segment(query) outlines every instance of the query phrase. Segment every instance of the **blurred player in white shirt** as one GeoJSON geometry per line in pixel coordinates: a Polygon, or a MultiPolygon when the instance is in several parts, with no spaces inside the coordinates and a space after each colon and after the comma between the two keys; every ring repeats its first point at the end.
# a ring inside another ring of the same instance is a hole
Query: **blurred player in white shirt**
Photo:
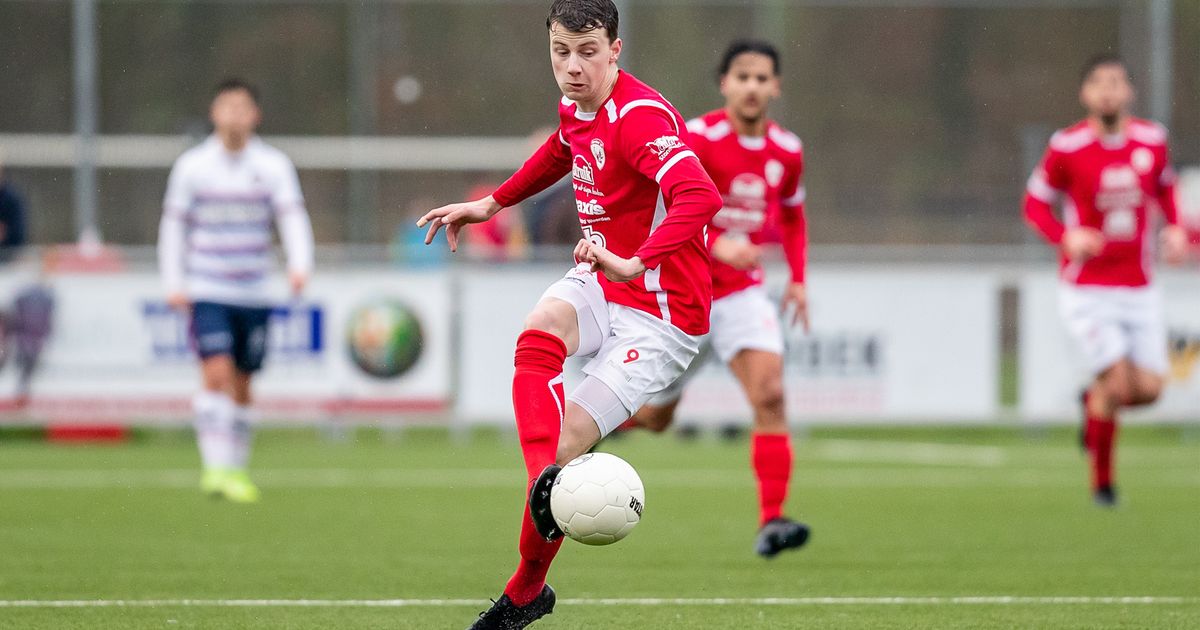
{"type": "Polygon", "coordinates": [[[204,470],[200,487],[207,494],[237,502],[256,502],[260,493],[246,474],[252,435],[251,376],[261,368],[266,353],[267,325],[272,306],[268,282],[273,267],[272,224],[276,225],[287,254],[291,294],[300,295],[313,268],[313,236],[295,168],[286,155],[262,142],[255,134],[261,118],[256,88],[242,80],[232,79],[219,84],[210,111],[214,134],[178,158],[169,176],[157,253],[169,305],[189,314],[193,344],[201,360],[202,390],[194,397],[195,427],[204,470]]]}

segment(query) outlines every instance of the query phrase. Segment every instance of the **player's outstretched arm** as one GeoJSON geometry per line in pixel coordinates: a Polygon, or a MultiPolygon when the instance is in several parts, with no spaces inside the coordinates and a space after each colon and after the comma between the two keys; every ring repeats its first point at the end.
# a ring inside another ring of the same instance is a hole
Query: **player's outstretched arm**
{"type": "Polygon", "coordinates": [[[280,155],[280,175],[277,179],[272,195],[272,202],[276,224],[287,258],[288,282],[293,296],[301,295],[313,270],[315,254],[315,241],[310,218],[307,211],[297,172],[291,160],[280,155]]]}
{"type": "Polygon", "coordinates": [[[501,205],[490,195],[481,199],[473,201],[451,204],[429,211],[418,220],[416,225],[419,229],[429,224],[429,229],[425,239],[425,245],[431,244],[436,234],[441,227],[446,227],[449,246],[452,252],[457,251],[459,233],[463,226],[474,223],[481,223],[489,219],[502,209],[501,205]]]}
{"type": "Polygon", "coordinates": [[[173,167],[169,176],[167,189],[165,194],[157,248],[157,255],[160,273],[167,296],[167,302],[170,307],[183,310],[189,307],[189,300],[185,292],[185,267],[184,262],[187,230],[185,220],[185,214],[193,202],[193,197],[187,182],[187,170],[181,158],[173,167]]]}
{"type": "Polygon", "coordinates": [[[1186,229],[1179,224],[1179,215],[1176,196],[1177,177],[1173,168],[1169,166],[1164,167],[1159,177],[1159,182],[1157,200],[1162,213],[1168,225],[1161,232],[1162,249],[1164,258],[1169,265],[1180,265],[1185,263],[1188,257],[1189,239],[1186,229]]]}
{"type": "Polygon", "coordinates": [[[666,217],[650,235],[634,255],[648,268],[655,269],[674,252],[702,232],[722,206],[722,198],[696,155],[679,136],[675,121],[668,112],[656,107],[637,107],[622,119],[620,149],[630,164],[643,175],[653,179],[659,184],[666,208],[666,217]]]}
{"type": "Polygon", "coordinates": [[[1185,228],[1178,225],[1169,225],[1163,228],[1161,235],[1163,254],[1165,261],[1169,264],[1178,266],[1183,264],[1188,260],[1189,236],[1185,228]]]}
{"type": "Polygon", "coordinates": [[[189,305],[189,300],[185,292],[185,275],[183,262],[186,236],[186,228],[184,220],[167,210],[161,219],[157,249],[157,254],[160,272],[166,293],[168,306],[175,309],[186,309],[189,305]]]}

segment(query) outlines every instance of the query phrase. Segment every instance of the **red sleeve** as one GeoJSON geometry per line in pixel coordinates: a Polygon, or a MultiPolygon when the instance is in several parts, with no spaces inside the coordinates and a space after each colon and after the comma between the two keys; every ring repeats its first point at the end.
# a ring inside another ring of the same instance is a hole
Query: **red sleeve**
{"type": "Polygon", "coordinates": [[[803,181],[803,163],[801,157],[793,167],[782,189],[785,195],[781,208],[780,226],[782,233],[785,256],[791,271],[793,283],[803,283],[805,279],[807,252],[807,229],[805,211],[806,191],[803,181]]]}
{"type": "Polygon", "coordinates": [[[1164,165],[1159,177],[1159,188],[1157,198],[1158,203],[1168,224],[1173,225],[1179,225],[1179,215],[1177,207],[1176,192],[1177,175],[1169,160],[1169,151],[1164,147],[1163,161],[1164,165]]]}
{"type": "Polygon", "coordinates": [[[556,131],[547,140],[524,164],[521,168],[499,187],[492,195],[496,202],[504,207],[510,207],[549,187],[571,171],[571,153],[560,131],[556,131]]]}
{"type": "Polygon", "coordinates": [[[631,110],[622,120],[620,133],[622,154],[631,166],[659,184],[667,211],[666,217],[635,254],[649,270],[657,268],[664,259],[702,231],[720,209],[723,202],[715,186],[694,153],[681,139],[676,119],[668,110],[644,105],[631,110]]]}
{"type": "Polygon", "coordinates": [[[1058,155],[1051,150],[1047,152],[1042,161],[1029,178],[1023,205],[1023,212],[1026,222],[1046,240],[1055,245],[1061,244],[1065,228],[1062,222],[1054,216],[1054,206],[1058,201],[1066,187],[1066,172],[1058,155]]]}

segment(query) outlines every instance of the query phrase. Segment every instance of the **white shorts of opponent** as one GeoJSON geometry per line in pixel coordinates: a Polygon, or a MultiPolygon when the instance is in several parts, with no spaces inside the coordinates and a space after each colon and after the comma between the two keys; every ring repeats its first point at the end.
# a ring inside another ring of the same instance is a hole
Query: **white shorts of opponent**
{"type": "MultiPolygon", "coordinates": [[[[710,320],[710,331],[702,343],[702,354],[707,355],[709,348],[721,362],[728,364],[742,350],[758,350],[783,355],[784,343],[779,307],[772,302],[764,286],[758,285],[730,294],[713,302],[710,320]]],[[[686,384],[702,366],[704,360],[696,360],[680,378],[650,399],[650,404],[660,406],[678,401],[686,384]]]]}
{"type": "Polygon", "coordinates": [[[1159,374],[1167,373],[1169,366],[1167,333],[1162,312],[1161,297],[1157,287],[1114,287],[1061,284],[1059,294],[1060,313],[1067,329],[1083,353],[1087,366],[1096,376],[1127,356],[1135,366],[1159,374]]]}
{"type": "Polygon", "coordinates": [[[570,270],[565,277],[549,287],[541,298],[555,298],[571,303],[577,313],[580,341],[576,356],[591,358],[582,369],[589,376],[567,397],[592,415],[603,437],[617,428],[654,395],[674,382],[687,368],[698,353],[700,337],[687,334],[669,323],[638,310],[607,302],[596,276],[585,262],[570,270]]]}

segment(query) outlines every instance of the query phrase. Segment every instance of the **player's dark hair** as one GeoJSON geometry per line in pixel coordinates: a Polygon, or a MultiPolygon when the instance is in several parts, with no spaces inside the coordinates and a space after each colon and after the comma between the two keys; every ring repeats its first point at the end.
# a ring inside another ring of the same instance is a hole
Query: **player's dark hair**
{"type": "Polygon", "coordinates": [[[1103,66],[1116,65],[1128,70],[1128,68],[1124,61],[1120,56],[1113,53],[1101,53],[1090,58],[1081,69],[1080,78],[1081,83],[1086,82],[1095,70],[1103,66]]]}
{"type": "Polygon", "coordinates": [[[773,45],[765,41],[745,39],[732,42],[726,50],[720,62],[718,75],[722,77],[728,74],[733,61],[740,55],[749,53],[763,55],[769,57],[772,62],[773,73],[779,76],[780,70],[779,53],[773,45]]]}
{"type": "Polygon", "coordinates": [[[548,31],[555,22],[571,32],[580,33],[605,28],[610,42],[617,40],[619,19],[617,7],[611,0],[554,0],[550,8],[546,23],[548,31]]]}
{"type": "Polygon", "coordinates": [[[260,103],[260,96],[258,88],[250,82],[240,78],[233,77],[221,81],[216,87],[213,93],[214,98],[227,92],[240,91],[244,91],[249,95],[256,105],[260,103]]]}

